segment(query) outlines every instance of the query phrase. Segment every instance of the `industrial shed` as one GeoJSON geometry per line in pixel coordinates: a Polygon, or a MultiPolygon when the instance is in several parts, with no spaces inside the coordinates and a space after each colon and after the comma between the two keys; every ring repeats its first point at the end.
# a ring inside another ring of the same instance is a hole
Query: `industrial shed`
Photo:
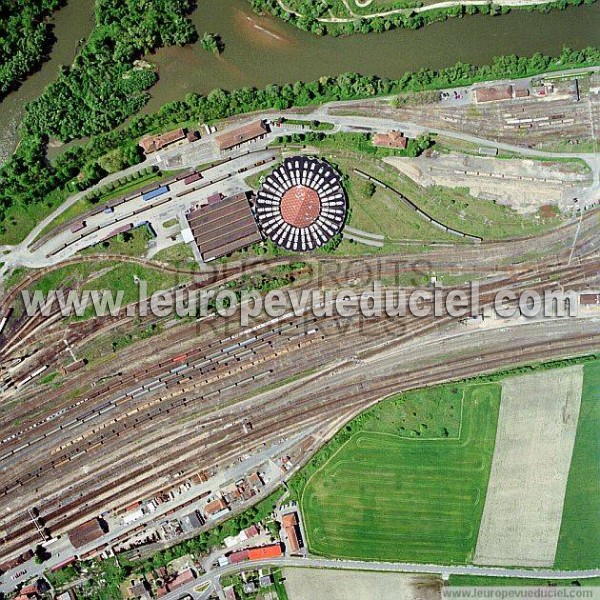
{"type": "Polygon", "coordinates": [[[199,208],[190,212],[187,217],[188,223],[203,260],[206,262],[228,254],[262,240],[248,200],[245,193],[240,193],[199,208]]]}
{"type": "Polygon", "coordinates": [[[100,520],[96,518],[86,522],[68,532],[68,536],[73,546],[78,549],[87,545],[101,538],[108,531],[100,520]]]}

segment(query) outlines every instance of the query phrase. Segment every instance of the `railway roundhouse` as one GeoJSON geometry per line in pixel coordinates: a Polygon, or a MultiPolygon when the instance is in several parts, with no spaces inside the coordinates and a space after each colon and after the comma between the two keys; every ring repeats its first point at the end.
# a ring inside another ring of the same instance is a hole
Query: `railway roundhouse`
{"type": "Polygon", "coordinates": [[[258,193],[255,206],[256,218],[261,229],[267,237],[279,246],[291,251],[310,251],[322,246],[340,231],[344,225],[347,209],[347,201],[341,182],[341,177],[331,165],[324,161],[312,157],[296,156],[287,159],[267,177],[258,193]]]}

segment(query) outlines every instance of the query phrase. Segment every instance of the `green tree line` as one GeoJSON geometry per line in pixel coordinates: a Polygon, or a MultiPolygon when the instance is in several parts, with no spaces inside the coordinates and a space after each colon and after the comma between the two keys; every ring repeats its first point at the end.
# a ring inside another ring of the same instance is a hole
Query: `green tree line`
{"type": "MultiPolygon", "coordinates": [[[[333,15],[346,15],[347,11],[341,0],[296,0],[285,4],[292,12],[286,11],[278,0],[249,0],[254,11],[260,14],[270,13],[294,25],[300,29],[318,35],[330,35],[335,36],[374,32],[379,33],[395,28],[418,29],[429,23],[445,20],[452,17],[461,17],[465,15],[481,14],[494,16],[510,12],[511,8],[493,3],[481,5],[457,6],[418,13],[409,10],[423,5],[420,0],[406,0],[386,9],[399,8],[407,8],[406,12],[397,14],[368,18],[360,16],[348,22],[322,22],[318,20],[333,15]]],[[[582,4],[592,4],[596,0],[557,0],[551,3],[519,7],[519,10],[537,11],[545,13],[553,9],[563,10],[570,6],[578,6],[582,4]]]]}
{"type": "MultiPolygon", "coordinates": [[[[466,85],[477,81],[521,77],[547,71],[600,64],[600,48],[589,47],[581,50],[563,49],[559,56],[553,58],[537,53],[530,57],[504,56],[494,58],[491,64],[478,67],[462,62],[440,70],[422,69],[416,72],[408,72],[398,79],[393,80],[374,76],[364,76],[354,73],[345,73],[335,77],[322,77],[317,80],[305,83],[298,81],[292,84],[269,85],[259,90],[247,87],[232,91],[217,89],[204,96],[193,93],[187,94],[184,100],[167,103],[157,112],[133,117],[127,126],[93,136],[87,144],[74,147],[61,154],[51,166],[45,159],[44,146],[48,136],[48,128],[25,126],[21,143],[16,153],[0,171],[0,219],[4,221],[3,214],[11,205],[43,203],[47,195],[73,181],[81,190],[96,182],[107,173],[100,165],[101,157],[119,147],[123,149],[120,156],[122,166],[134,164],[142,159],[136,143],[142,135],[166,129],[180,123],[192,121],[209,122],[243,113],[266,109],[285,109],[295,106],[304,106],[338,100],[345,100],[466,85]]],[[[92,119],[102,107],[80,103],[78,119],[92,119]]],[[[113,119],[101,118],[96,122],[99,129],[102,122],[107,130],[114,125],[113,119]]],[[[55,88],[46,92],[51,95],[55,88]]]]}

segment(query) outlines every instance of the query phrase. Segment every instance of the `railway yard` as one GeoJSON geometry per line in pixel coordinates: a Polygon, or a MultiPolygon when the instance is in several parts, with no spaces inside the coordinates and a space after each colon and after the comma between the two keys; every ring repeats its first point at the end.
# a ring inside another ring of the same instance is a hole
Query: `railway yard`
{"type": "MultiPolygon", "coordinates": [[[[516,179],[527,171],[517,161],[536,149],[547,162],[558,158],[549,144],[556,131],[573,142],[572,163],[556,176],[546,162],[528,184],[526,195],[545,177],[547,188],[524,212],[550,202],[559,205],[566,215],[559,225],[534,235],[498,240],[456,232],[413,205],[414,209],[438,227],[462,236],[459,241],[423,242],[417,252],[332,255],[325,252],[234,256],[207,264],[197,258],[181,267],[156,258],[100,252],[101,243],[146,223],[156,226],[169,218],[180,224],[175,236],[159,236],[158,250],[182,242],[186,211],[247,190],[245,178],[273,168],[281,155],[270,144],[278,136],[298,131],[298,126],[284,123],[258,139],[239,146],[219,162],[200,169],[200,161],[221,159],[213,137],[150,157],[146,163],[181,167],[161,181],[54,225],[40,224],[22,243],[5,251],[1,274],[19,266],[32,268],[0,298],[0,389],[0,563],[9,563],[0,591],[8,589],[24,552],[56,539],[61,553],[53,558],[52,569],[76,558],[95,556],[144,533],[145,524],[208,497],[219,474],[289,460],[292,468],[276,472],[256,499],[263,497],[299,470],[348,421],[390,394],[530,364],[597,353],[600,346],[600,321],[595,312],[568,318],[459,319],[450,316],[354,317],[294,312],[288,301],[281,317],[257,316],[242,326],[238,317],[153,315],[134,302],[110,317],[64,318],[56,306],[46,314],[26,314],[21,292],[34,289],[50,274],[80,264],[90,268],[77,277],[64,277],[63,292],[94,284],[96,264],[138,266],[178,280],[166,295],[173,301],[176,291],[241,290],[255,280],[271,282],[286,275],[284,286],[294,290],[349,290],[356,293],[378,280],[384,291],[396,291],[412,278],[430,287],[437,277],[447,278],[469,294],[471,281],[478,281],[481,310],[491,306],[498,291],[594,290],[600,287],[598,262],[600,159],[598,153],[578,154],[578,145],[595,138],[600,115],[600,95],[590,93],[598,77],[596,72],[575,89],[571,81],[530,81],[534,93],[502,102],[392,105],[388,99],[338,103],[315,109],[308,118],[332,121],[332,133],[400,128],[413,134],[429,131],[447,133],[465,162],[458,186],[468,185],[471,166],[481,178],[487,166],[458,144],[488,143],[508,153],[516,179]],[[112,524],[108,533],[76,548],[67,539],[72,529],[99,517],[112,524]],[[118,520],[130,506],[171,494],[171,499],[150,520],[124,523],[118,520]],[[206,477],[179,499],[172,491],[201,477],[206,477]],[[568,192],[561,196],[563,179],[569,179],[568,192]],[[133,335],[122,347],[114,340],[133,335]]],[[[430,156],[384,159],[406,175],[422,184],[430,156]]],[[[449,186],[455,164],[451,153],[435,175],[449,186]]],[[[394,188],[359,170],[360,177],[404,197],[394,188]]],[[[277,115],[264,114],[265,122],[274,124],[277,115]]]]}

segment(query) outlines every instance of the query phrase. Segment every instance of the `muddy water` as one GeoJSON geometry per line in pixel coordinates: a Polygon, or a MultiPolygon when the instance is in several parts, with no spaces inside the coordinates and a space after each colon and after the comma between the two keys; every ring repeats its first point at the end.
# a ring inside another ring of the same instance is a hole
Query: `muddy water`
{"type": "Polygon", "coordinates": [[[7,96],[0,104],[0,164],[10,155],[18,139],[17,128],[22,115],[24,105],[38,96],[48,83],[55,79],[59,65],[69,65],[75,56],[80,40],[88,37],[93,27],[93,16],[94,0],[71,0],[53,16],[51,22],[54,27],[54,34],[56,40],[52,48],[49,60],[42,65],[40,69],[25,81],[18,90],[7,96]]]}
{"type": "Polygon", "coordinates": [[[377,35],[340,38],[320,37],[301,31],[271,16],[259,17],[252,12],[246,0],[200,0],[192,18],[200,35],[206,31],[221,34],[226,50],[219,58],[199,47],[161,49],[151,58],[160,68],[160,81],[152,91],[153,98],[146,110],[153,111],[166,101],[181,98],[188,92],[207,92],[217,87],[227,89],[315,79],[323,75],[333,75],[349,71],[393,77],[398,77],[407,70],[417,70],[422,67],[437,68],[450,65],[459,60],[476,64],[488,63],[494,55],[514,53],[528,55],[538,51],[548,54],[557,54],[565,44],[577,48],[589,45],[600,45],[600,3],[547,14],[514,11],[510,14],[497,17],[471,16],[429,25],[416,31],[396,30],[377,35]]]}
{"type": "MultiPolygon", "coordinates": [[[[198,6],[192,17],[199,34],[210,32],[221,34],[226,51],[218,58],[198,46],[163,48],[148,58],[159,67],[160,81],[152,90],[152,98],[145,111],[154,111],[164,102],[184,97],[187,92],[207,92],[218,87],[226,89],[307,80],[349,71],[397,77],[407,70],[414,70],[422,67],[439,68],[460,60],[477,64],[487,63],[495,55],[514,53],[528,55],[537,51],[556,55],[565,44],[576,48],[591,45],[600,46],[600,3],[547,14],[518,12],[498,17],[472,16],[429,25],[417,31],[396,30],[377,35],[340,38],[318,37],[299,30],[273,17],[259,17],[251,11],[247,0],[198,0],[198,6]]],[[[58,65],[70,63],[76,51],[78,41],[91,32],[93,0],[72,0],[55,15],[57,41],[50,60],[17,91],[0,103],[0,162],[12,151],[17,140],[16,129],[24,103],[36,97],[55,76],[58,65]]]]}

